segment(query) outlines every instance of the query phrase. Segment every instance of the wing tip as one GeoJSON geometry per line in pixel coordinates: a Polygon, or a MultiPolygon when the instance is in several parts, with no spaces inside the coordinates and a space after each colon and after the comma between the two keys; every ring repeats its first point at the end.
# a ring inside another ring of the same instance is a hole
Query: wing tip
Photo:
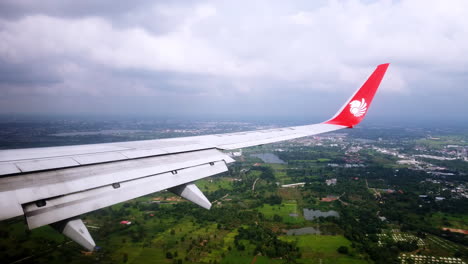
{"type": "Polygon", "coordinates": [[[366,114],[368,109],[381,82],[385,74],[390,63],[385,63],[377,66],[373,73],[369,77],[365,83],[354,93],[350,100],[345,103],[342,108],[338,111],[336,115],[329,120],[323,123],[332,124],[345,126],[351,128],[360,123],[366,114]]]}
{"type": "Polygon", "coordinates": [[[378,69],[388,70],[386,69],[389,67],[390,63],[385,63],[378,65],[377,68],[378,69]]]}

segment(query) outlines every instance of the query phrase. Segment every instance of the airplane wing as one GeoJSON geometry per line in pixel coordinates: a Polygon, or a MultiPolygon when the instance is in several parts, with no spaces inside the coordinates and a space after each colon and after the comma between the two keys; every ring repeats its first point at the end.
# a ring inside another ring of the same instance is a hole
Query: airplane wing
{"type": "Polygon", "coordinates": [[[51,225],[58,230],[89,250],[95,248],[95,243],[81,220],[79,215],[138,197],[166,189],[203,207],[209,209],[212,205],[194,183],[197,180],[227,171],[227,164],[235,161],[221,151],[259,145],[314,135],[346,128],[352,128],[364,118],[389,64],[383,64],[378,66],[362,87],[355,92],[334,117],[322,123],[310,125],[244,132],[141,141],[56,147],[4,150],[0,151],[0,220],[24,215],[30,229],[47,225],[51,225]]]}

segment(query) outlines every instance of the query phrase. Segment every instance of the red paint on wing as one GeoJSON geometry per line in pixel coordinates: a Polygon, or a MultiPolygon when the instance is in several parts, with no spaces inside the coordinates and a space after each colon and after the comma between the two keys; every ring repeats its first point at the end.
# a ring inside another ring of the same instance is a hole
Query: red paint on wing
{"type": "Polygon", "coordinates": [[[389,65],[389,63],[379,65],[376,69],[368,79],[363,85],[343,107],[333,118],[323,123],[328,124],[341,125],[343,126],[352,127],[360,123],[366,114],[370,106],[376,92],[389,65]]]}

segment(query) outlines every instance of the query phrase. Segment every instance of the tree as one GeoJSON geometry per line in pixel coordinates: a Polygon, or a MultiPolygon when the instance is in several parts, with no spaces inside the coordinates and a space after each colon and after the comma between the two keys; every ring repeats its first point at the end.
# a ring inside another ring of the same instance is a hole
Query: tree
{"type": "Polygon", "coordinates": [[[274,214],[273,219],[273,221],[278,222],[282,222],[282,217],[280,215],[276,214],[274,214]]]}
{"type": "Polygon", "coordinates": [[[272,205],[277,205],[282,203],[282,197],[277,195],[272,195],[270,196],[265,198],[264,201],[264,202],[269,204],[272,205]]]}
{"type": "Polygon", "coordinates": [[[348,254],[349,250],[348,251],[348,247],[345,246],[341,246],[337,249],[338,253],[343,254],[348,254]]]}

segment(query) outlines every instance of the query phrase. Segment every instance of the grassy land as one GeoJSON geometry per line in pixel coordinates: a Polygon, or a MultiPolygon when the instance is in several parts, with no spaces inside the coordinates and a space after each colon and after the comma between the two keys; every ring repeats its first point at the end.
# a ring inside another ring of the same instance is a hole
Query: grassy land
{"type": "Polygon", "coordinates": [[[284,223],[292,224],[296,224],[301,223],[305,221],[302,216],[302,212],[298,208],[298,203],[294,200],[288,200],[290,201],[285,201],[279,205],[271,205],[265,204],[257,210],[262,213],[263,213],[265,217],[269,219],[273,219],[274,215],[278,215],[282,218],[284,223]],[[297,214],[297,217],[290,216],[290,214],[297,214]]]}
{"type": "Polygon", "coordinates": [[[435,236],[431,235],[428,235],[424,240],[427,246],[423,252],[428,255],[443,256],[453,255],[456,252],[462,248],[461,246],[440,237],[435,236]]]}
{"type": "Polygon", "coordinates": [[[449,145],[467,145],[466,141],[467,135],[463,135],[465,136],[433,136],[436,138],[430,139],[429,138],[417,140],[416,139],[415,143],[421,145],[423,145],[431,149],[442,149],[444,146],[449,145]]]}
{"type": "Polygon", "coordinates": [[[459,229],[463,229],[467,230],[468,228],[468,215],[453,215],[441,213],[439,212],[440,213],[436,213],[431,216],[431,220],[434,226],[441,227],[439,228],[445,227],[459,229]]]}
{"type": "Polygon", "coordinates": [[[268,164],[268,166],[272,168],[274,172],[275,176],[275,178],[283,182],[284,179],[288,178],[287,175],[287,165],[285,164],[268,164]]]}
{"type": "Polygon", "coordinates": [[[284,261],[279,259],[270,259],[264,256],[253,256],[243,253],[237,251],[233,251],[227,255],[226,256],[221,262],[221,264],[248,264],[253,263],[255,258],[255,264],[277,264],[284,263],[284,261]]]}
{"type": "MultiPolygon", "coordinates": [[[[123,262],[123,257],[126,253],[128,257],[128,263],[173,263],[173,259],[190,259],[184,263],[191,262],[209,262],[215,260],[219,260],[224,249],[222,248],[233,244],[233,238],[236,234],[235,233],[216,229],[216,224],[205,225],[203,226],[195,224],[189,218],[176,222],[172,228],[160,233],[155,233],[154,238],[145,246],[133,242],[124,236],[121,236],[117,233],[112,234],[110,238],[104,243],[103,247],[117,247],[113,250],[112,259],[117,262],[123,262]],[[173,256],[172,259],[167,258],[168,251],[173,256]]],[[[151,232],[149,227],[147,232],[151,232]]]]}
{"type": "Polygon", "coordinates": [[[197,186],[203,191],[208,191],[210,192],[215,191],[219,189],[224,189],[231,190],[232,188],[232,180],[231,182],[229,178],[221,178],[217,177],[219,178],[208,178],[200,180],[196,182],[197,186]]]}
{"type": "Polygon", "coordinates": [[[342,236],[307,235],[302,235],[298,236],[282,236],[281,240],[292,242],[295,240],[302,253],[302,258],[297,263],[318,263],[329,264],[368,263],[367,261],[360,258],[360,256],[356,256],[355,253],[351,248],[351,242],[342,236]],[[337,248],[341,246],[347,246],[350,250],[350,254],[346,255],[337,252],[337,248]]]}

